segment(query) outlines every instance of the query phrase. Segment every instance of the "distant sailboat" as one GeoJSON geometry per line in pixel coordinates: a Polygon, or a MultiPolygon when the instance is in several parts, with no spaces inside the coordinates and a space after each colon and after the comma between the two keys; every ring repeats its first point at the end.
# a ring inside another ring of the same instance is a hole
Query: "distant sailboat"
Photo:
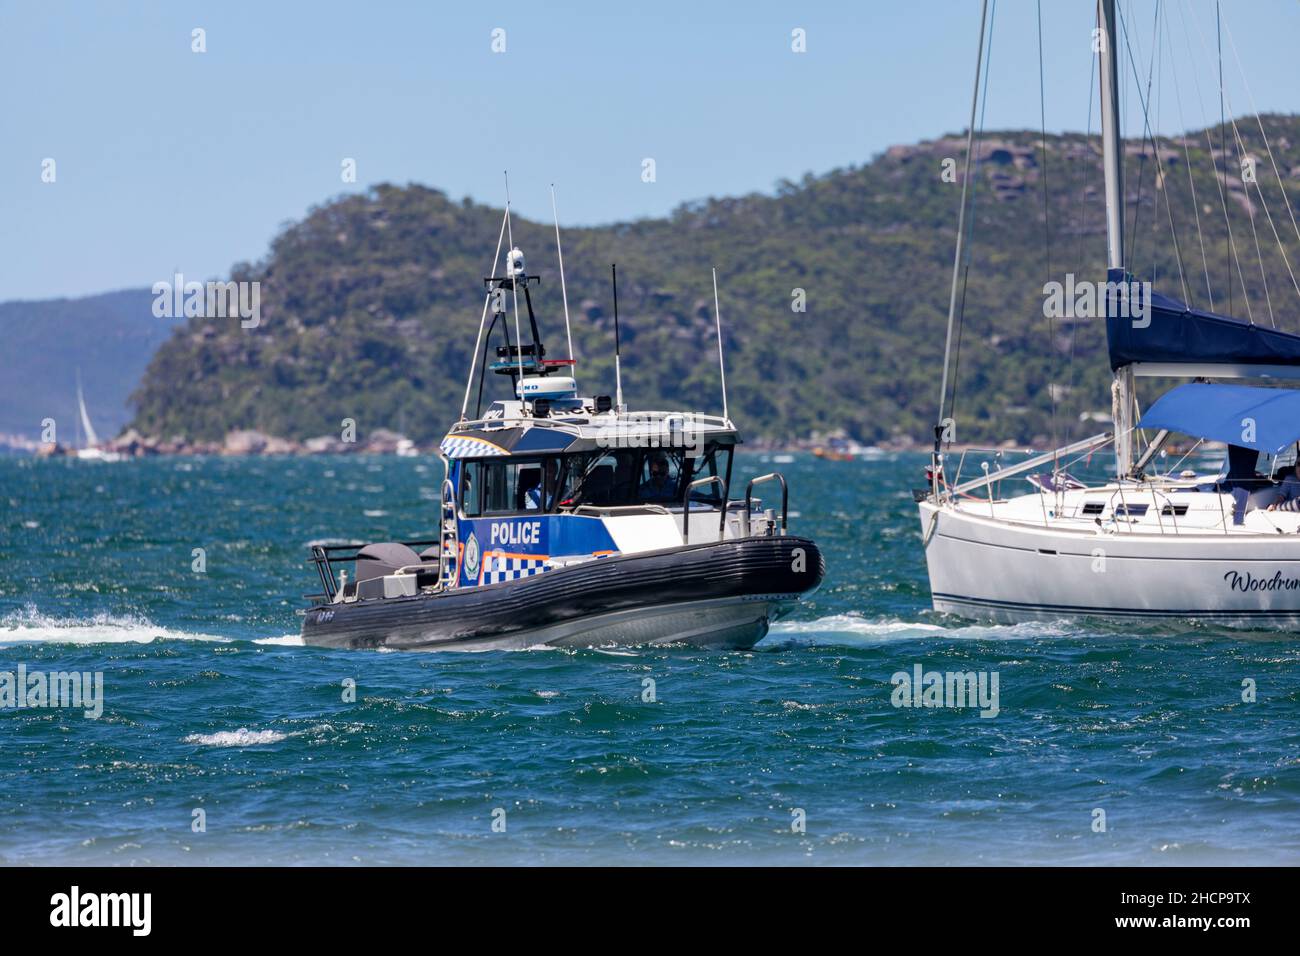
{"type": "Polygon", "coordinates": [[[122,457],[120,453],[106,450],[101,447],[101,443],[91,421],[86,404],[79,369],[77,375],[77,394],[81,429],[84,437],[84,444],[77,448],[75,454],[78,459],[104,461],[120,461],[122,457]]]}

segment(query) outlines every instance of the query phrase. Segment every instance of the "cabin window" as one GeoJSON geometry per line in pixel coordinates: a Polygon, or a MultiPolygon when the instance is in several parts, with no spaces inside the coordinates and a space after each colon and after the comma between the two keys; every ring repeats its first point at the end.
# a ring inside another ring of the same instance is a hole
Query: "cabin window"
{"type": "Polygon", "coordinates": [[[557,489],[560,478],[560,461],[556,458],[539,459],[466,461],[463,466],[461,505],[465,517],[553,510],[557,489]]]}
{"type": "MultiPolygon", "coordinates": [[[[494,459],[465,461],[462,465],[460,504],[464,517],[520,513],[565,511],[582,504],[617,507],[650,504],[665,506],[681,505],[687,483],[702,477],[716,476],[728,480],[732,447],[713,445],[696,454],[684,448],[633,448],[524,459],[494,459]]],[[[724,490],[718,483],[698,487],[691,495],[693,501],[720,504],[724,490]]]]}
{"type": "Polygon", "coordinates": [[[682,459],[676,455],[656,450],[645,455],[642,462],[637,490],[638,502],[647,503],[672,504],[679,500],[682,495],[681,481],[682,459]]]}
{"type": "MultiPolygon", "coordinates": [[[[713,444],[707,447],[703,456],[687,460],[690,482],[707,477],[719,477],[725,482],[730,481],[730,471],[732,447],[713,444]]],[[[721,504],[724,489],[718,482],[713,482],[696,488],[691,494],[691,500],[721,504]]],[[[743,488],[738,490],[743,494],[743,488]]]]}
{"type": "Polygon", "coordinates": [[[1139,518],[1143,516],[1147,513],[1149,506],[1146,504],[1121,504],[1115,508],[1115,515],[1118,517],[1124,517],[1139,518]]]}
{"type": "Polygon", "coordinates": [[[1085,502],[1082,509],[1082,514],[1086,516],[1099,516],[1105,511],[1105,503],[1101,502],[1085,502]]]}

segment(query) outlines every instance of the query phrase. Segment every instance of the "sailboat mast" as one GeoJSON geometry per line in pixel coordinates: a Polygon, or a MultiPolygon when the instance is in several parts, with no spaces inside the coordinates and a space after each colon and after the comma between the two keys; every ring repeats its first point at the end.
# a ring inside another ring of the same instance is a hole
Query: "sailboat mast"
{"type": "MultiPolygon", "coordinates": [[[[1098,0],[1098,48],[1106,214],[1108,283],[1126,282],[1124,258],[1123,230],[1124,218],[1123,147],[1120,124],[1116,0],[1098,0]]],[[[1123,478],[1131,472],[1133,461],[1135,410],[1134,377],[1131,364],[1116,371],[1112,385],[1112,415],[1114,426],[1117,476],[1123,478]]]]}
{"type": "Polygon", "coordinates": [[[1099,0],[1098,9],[1101,109],[1107,235],[1108,269],[1123,269],[1123,169],[1120,124],[1117,53],[1116,48],[1116,0],[1099,0]]]}

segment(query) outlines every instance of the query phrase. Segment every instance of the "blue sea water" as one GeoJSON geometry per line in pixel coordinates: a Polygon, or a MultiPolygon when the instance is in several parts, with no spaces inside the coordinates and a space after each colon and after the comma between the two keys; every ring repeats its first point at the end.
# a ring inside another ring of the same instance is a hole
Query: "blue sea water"
{"type": "MultiPolygon", "coordinates": [[[[424,537],[434,528],[440,466],[426,458],[156,459],[115,464],[0,458],[0,670],[103,672],[104,712],[96,720],[66,709],[0,709],[0,862],[11,864],[445,863],[822,864],[1251,864],[1300,862],[1300,649],[1294,636],[1069,622],[982,627],[932,613],[910,489],[920,478],[920,457],[840,463],[803,456],[780,466],[791,482],[792,529],[818,538],[828,558],[825,587],[751,652],[643,649],[436,654],[332,651],[299,646],[297,609],[314,585],[307,542],[424,537]],[[893,707],[891,676],[920,664],[927,670],[998,672],[1000,712],[893,707]],[[1257,685],[1257,701],[1242,701],[1243,680],[1257,685]],[[207,570],[193,570],[200,547],[207,570]]],[[[771,462],[753,453],[737,460],[739,473],[771,470],[771,462]]]]}

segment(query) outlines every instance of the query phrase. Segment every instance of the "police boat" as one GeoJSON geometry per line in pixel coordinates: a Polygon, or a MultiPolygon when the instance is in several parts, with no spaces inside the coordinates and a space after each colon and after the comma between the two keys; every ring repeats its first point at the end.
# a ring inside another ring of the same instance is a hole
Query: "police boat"
{"type": "Polygon", "coordinates": [[[745,649],[764,638],[772,622],[818,588],[826,568],[815,541],[788,533],[788,487],[779,472],[739,480],[733,473],[733,453],[742,440],[725,410],[722,416],[685,412],[629,412],[623,404],[616,352],[617,398],[579,396],[572,358],[549,358],[538,331],[530,289],[539,279],[525,272],[523,254],[511,244],[504,276],[489,277],[477,344],[461,416],[442,440],[439,455],[444,467],[437,536],[414,541],[311,547],[322,590],[303,613],[302,636],[306,644],[332,647],[444,650],[518,649],[541,646],[619,646],[664,644],[745,649]],[[510,397],[481,410],[484,378],[511,381],[510,397]],[[780,493],[780,507],[766,507],[753,493],[761,485],[780,493]],[[477,365],[479,403],[472,417],[467,413],[477,365]],[[519,337],[521,303],[530,343],[519,337]],[[494,332],[503,340],[487,363],[494,332]],[[743,496],[731,496],[743,480],[743,496]]]}

